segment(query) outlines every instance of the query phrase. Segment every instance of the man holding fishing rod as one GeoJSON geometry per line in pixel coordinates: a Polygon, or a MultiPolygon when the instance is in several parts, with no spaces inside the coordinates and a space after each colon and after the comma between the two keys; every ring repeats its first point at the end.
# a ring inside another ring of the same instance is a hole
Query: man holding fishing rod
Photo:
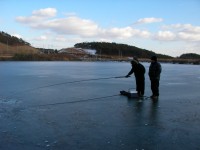
{"type": "Polygon", "coordinates": [[[139,62],[137,58],[135,57],[133,57],[133,60],[131,62],[132,68],[129,72],[125,77],[127,78],[131,76],[130,75],[134,73],[136,82],[136,90],[139,97],[140,97],[144,96],[145,84],[145,67],[140,63],[139,62]]]}

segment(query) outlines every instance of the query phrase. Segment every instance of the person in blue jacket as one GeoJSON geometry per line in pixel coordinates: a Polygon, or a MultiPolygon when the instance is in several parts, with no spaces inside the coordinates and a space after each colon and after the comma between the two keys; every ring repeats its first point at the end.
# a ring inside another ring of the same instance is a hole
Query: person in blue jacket
{"type": "Polygon", "coordinates": [[[129,72],[125,77],[130,77],[130,75],[134,73],[136,82],[136,90],[139,97],[140,97],[144,96],[145,86],[145,67],[140,63],[139,62],[137,58],[135,56],[131,62],[132,68],[129,72]]]}
{"type": "Polygon", "coordinates": [[[151,63],[150,65],[148,74],[151,82],[151,86],[152,94],[151,98],[153,99],[157,99],[159,95],[159,86],[160,76],[162,69],[161,64],[157,61],[157,57],[156,56],[152,56],[151,59],[151,63]]]}

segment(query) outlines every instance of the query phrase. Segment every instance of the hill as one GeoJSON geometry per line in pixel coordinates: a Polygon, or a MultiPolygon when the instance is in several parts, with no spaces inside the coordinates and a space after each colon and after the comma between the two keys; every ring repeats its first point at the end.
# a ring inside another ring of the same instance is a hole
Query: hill
{"type": "Polygon", "coordinates": [[[16,54],[35,54],[39,52],[38,49],[37,49],[33,47],[27,42],[20,38],[18,38],[14,36],[12,36],[4,32],[0,32],[0,55],[1,59],[4,58],[10,58],[14,56],[16,54]]]}
{"type": "Polygon", "coordinates": [[[148,50],[139,48],[137,47],[124,44],[111,43],[105,42],[84,42],[82,43],[78,43],[73,46],[77,48],[90,49],[94,49],[96,50],[96,54],[101,55],[110,55],[114,56],[129,57],[135,56],[139,58],[149,58],[153,55],[155,55],[159,57],[159,58],[163,58],[168,59],[173,57],[165,55],[159,54],[155,54],[157,53],[148,50]]]}
{"type": "Polygon", "coordinates": [[[185,59],[200,59],[200,55],[193,53],[185,53],[187,54],[183,54],[178,58],[185,59]]]}
{"type": "Polygon", "coordinates": [[[14,36],[12,36],[5,32],[1,31],[0,34],[0,42],[6,44],[6,45],[15,46],[24,46],[25,45],[30,46],[30,43],[27,42],[20,38],[18,38],[14,36]]]}

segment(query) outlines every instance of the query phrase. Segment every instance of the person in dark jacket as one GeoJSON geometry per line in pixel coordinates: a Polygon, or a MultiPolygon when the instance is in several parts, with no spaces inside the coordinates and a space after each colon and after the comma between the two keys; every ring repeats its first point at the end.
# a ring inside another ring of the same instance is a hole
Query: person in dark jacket
{"type": "Polygon", "coordinates": [[[156,56],[152,56],[151,59],[151,63],[150,65],[148,74],[151,82],[151,86],[152,94],[151,98],[153,99],[157,99],[159,95],[159,87],[160,75],[162,70],[161,66],[159,62],[157,62],[157,58],[156,56]]]}
{"type": "Polygon", "coordinates": [[[138,96],[142,97],[144,95],[145,85],[145,67],[140,63],[139,62],[137,58],[135,56],[131,62],[132,68],[129,72],[125,77],[130,77],[130,75],[134,73],[136,82],[136,90],[138,94],[138,96]]]}

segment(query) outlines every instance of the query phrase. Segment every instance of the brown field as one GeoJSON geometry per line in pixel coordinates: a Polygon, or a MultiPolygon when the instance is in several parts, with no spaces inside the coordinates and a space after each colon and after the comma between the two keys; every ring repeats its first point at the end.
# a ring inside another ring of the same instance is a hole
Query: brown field
{"type": "Polygon", "coordinates": [[[30,46],[25,45],[23,46],[7,46],[6,44],[0,43],[0,57],[11,57],[15,55],[16,54],[35,54],[40,52],[37,50],[37,49],[30,46]]]}

